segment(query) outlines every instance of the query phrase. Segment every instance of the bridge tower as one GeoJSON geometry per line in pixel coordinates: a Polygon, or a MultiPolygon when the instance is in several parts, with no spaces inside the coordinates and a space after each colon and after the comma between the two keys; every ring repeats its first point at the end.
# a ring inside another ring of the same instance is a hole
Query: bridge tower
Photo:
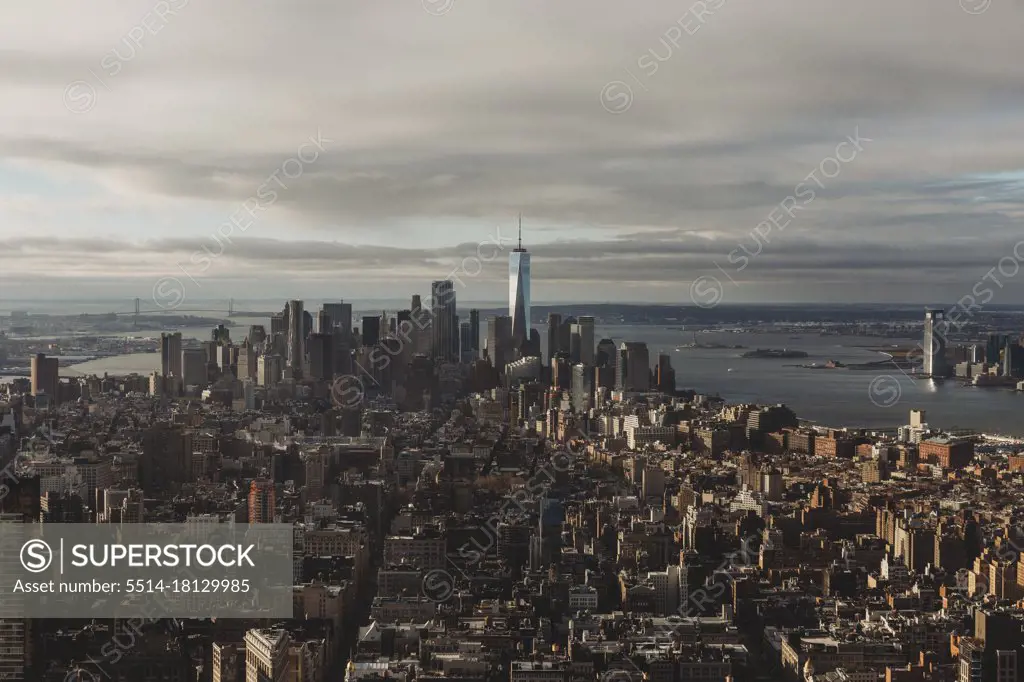
{"type": "Polygon", "coordinates": [[[234,300],[232,297],[229,301],[228,308],[228,316],[231,317],[234,315],[234,300]]]}
{"type": "Polygon", "coordinates": [[[134,300],[134,314],[133,323],[135,327],[138,327],[139,322],[140,308],[140,298],[136,297],[134,300]]]}

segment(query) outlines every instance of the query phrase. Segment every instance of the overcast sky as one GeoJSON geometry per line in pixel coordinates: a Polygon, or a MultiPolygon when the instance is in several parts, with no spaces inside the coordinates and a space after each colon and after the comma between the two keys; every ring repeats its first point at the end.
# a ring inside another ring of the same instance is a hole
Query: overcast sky
{"type": "Polygon", "coordinates": [[[1024,303],[1024,272],[1017,273],[1024,171],[1024,0],[682,0],[321,0],[33,0],[4,7],[0,38],[0,298],[151,296],[154,288],[180,282],[187,298],[402,298],[457,270],[471,300],[500,300],[507,291],[507,255],[489,244],[514,238],[517,213],[524,214],[524,241],[533,253],[534,301],[649,301],[689,303],[691,284],[703,276],[723,283],[725,301],[884,301],[954,303],[1004,259],[996,303],[1024,303]]]}

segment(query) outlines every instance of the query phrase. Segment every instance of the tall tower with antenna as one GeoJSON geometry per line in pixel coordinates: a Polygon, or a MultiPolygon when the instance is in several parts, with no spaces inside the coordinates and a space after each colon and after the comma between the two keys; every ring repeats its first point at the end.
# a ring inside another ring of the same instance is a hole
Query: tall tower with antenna
{"type": "Polygon", "coordinates": [[[518,246],[510,253],[509,266],[509,314],[512,319],[512,329],[513,343],[516,348],[520,348],[529,340],[531,328],[530,307],[531,265],[530,254],[522,245],[522,217],[520,213],[519,218],[519,229],[518,246]]]}

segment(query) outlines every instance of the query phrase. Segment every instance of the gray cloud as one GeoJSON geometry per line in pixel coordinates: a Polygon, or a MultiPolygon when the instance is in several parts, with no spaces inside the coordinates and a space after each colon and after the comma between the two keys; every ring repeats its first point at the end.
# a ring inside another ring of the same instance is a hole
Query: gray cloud
{"type": "MultiPolygon", "coordinates": [[[[926,280],[952,298],[1013,246],[1022,211],[1020,158],[1024,158],[1024,43],[1020,39],[1024,4],[995,0],[985,14],[970,16],[953,0],[774,2],[728,0],[694,33],[671,43],[662,39],[690,5],[658,0],[632,6],[606,0],[457,2],[445,16],[429,16],[418,1],[378,3],[249,0],[191,1],[131,53],[114,77],[103,70],[104,55],[129,55],[124,38],[152,8],[152,2],[99,0],[86,11],[51,0],[13,6],[0,33],[0,80],[13,96],[0,115],[0,155],[51,174],[82,173],[121,195],[157,197],[190,206],[218,206],[227,216],[318,128],[334,143],[277,202],[287,226],[276,239],[236,238],[207,278],[227,282],[258,280],[267,292],[303,277],[337,276],[339,287],[386,279],[396,296],[412,282],[440,278],[462,252],[444,227],[452,221],[490,226],[522,210],[532,225],[534,268],[538,294],[618,298],[624,293],[615,283],[650,283],[653,297],[668,298],[702,273],[712,274],[794,188],[855,129],[874,142],[817,191],[817,199],[742,272],[741,298],[760,296],[758,282],[783,296],[863,297],[849,286],[871,280],[863,291],[897,300],[926,280]],[[79,79],[95,84],[95,108],[76,116],[62,106],[66,84],[79,79]],[[604,111],[599,96],[606,82],[621,80],[633,89],[632,106],[616,116],[604,111]],[[404,246],[410,223],[438,226],[431,242],[404,246]],[[55,14],[63,17],[35,37],[28,28],[55,14]],[[392,248],[366,245],[384,233],[395,237],[392,248]]],[[[85,227],[39,237],[47,247],[25,238],[25,226],[0,226],[0,242],[20,260],[6,271],[9,281],[36,267],[97,283],[118,272],[129,282],[184,261],[208,240],[201,229],[145,223],[134,240],[85,227]]],[[[481,276],[481,290],[500,292],[504,266],[492,263],[481,276]]]]}

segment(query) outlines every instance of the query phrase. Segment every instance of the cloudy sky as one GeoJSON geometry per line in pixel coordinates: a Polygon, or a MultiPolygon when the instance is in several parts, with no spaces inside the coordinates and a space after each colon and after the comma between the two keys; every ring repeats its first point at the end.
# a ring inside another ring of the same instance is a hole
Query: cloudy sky
{"type": "Polygon", "coordinates": [[[506,293],[507,255],[491,245],[511,249],[519,211],[534,261],[534,300],[543,301],[653,301],[689,303],[694,280],[719,282],[727,302],[816,300],[954,303],[1003,260],[996,303],[1024,303],[1022,223],[1024,168],[1024,0],[707,0],[694,4],[663,0],[163,0],[35,0],[4,7],[0,43],[0,298],[149,296],[180,283],[187,298],[402,298],[455,271],[467,285],[463,300],[498,300],[506,293]]]}

